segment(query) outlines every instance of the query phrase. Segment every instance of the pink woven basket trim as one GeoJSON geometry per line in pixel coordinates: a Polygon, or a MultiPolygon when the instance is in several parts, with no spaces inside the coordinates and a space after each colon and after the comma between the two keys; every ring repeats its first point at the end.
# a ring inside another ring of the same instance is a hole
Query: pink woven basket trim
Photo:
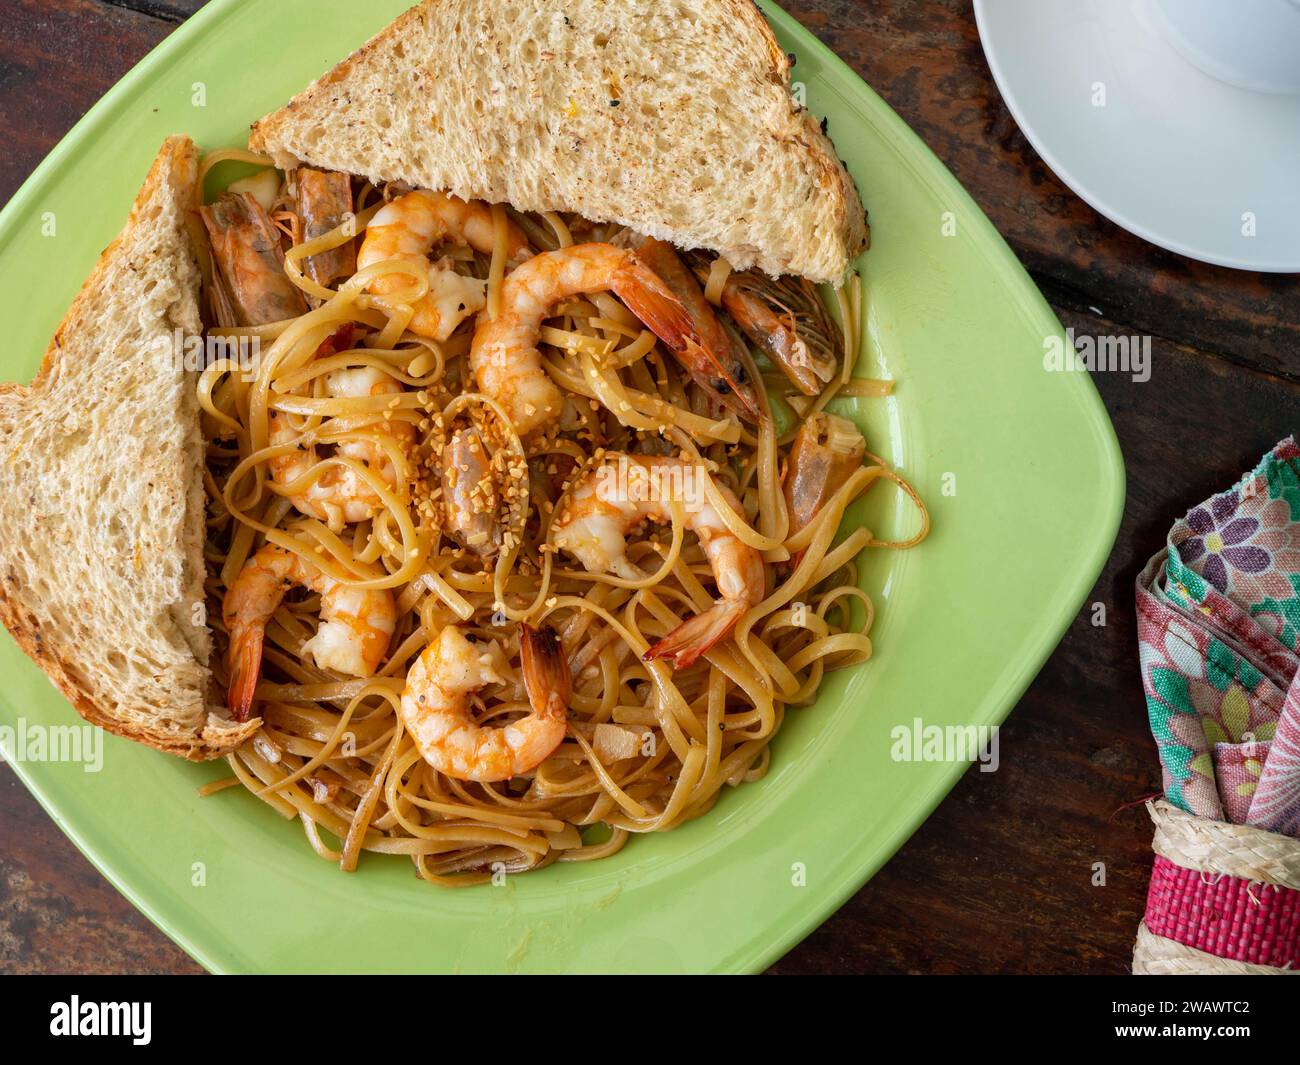
{"type": "Polygon", "coordinates": [[[1219,957],[1275,967],[1300,969],[1300,890],[1224,875],[1216,876],[1180,866],[1160,855],[1155,856],[1144,921],[1153,933],[1219,957]]]}

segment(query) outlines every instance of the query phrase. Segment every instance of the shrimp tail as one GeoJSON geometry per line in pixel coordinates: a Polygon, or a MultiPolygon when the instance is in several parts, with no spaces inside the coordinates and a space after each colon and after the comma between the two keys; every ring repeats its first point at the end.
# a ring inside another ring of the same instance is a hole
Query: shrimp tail
{"type": "Polygon", "coordinates": [[[735,625],[749,608],[744,600],[718,600],[709,610],[685,621],[654,644],[643,654],[643,660],[669,659],[674,669],[684,669],[695,663],[701,655],[729,636],[735,625]]]}
{"type": "Polygon", "coordinates": [[[565,718],[572,691],[572,678],[570,668],[560,640],[554,630],[547,626],[535,628],[525,624],[521,628],[520,644],[522,673],[531,708],[539,717],[547,719],[565,718]]]}
{"type": "Polygon", "coordinates": [[[253,628],[232,644],[230,650],[231,678],[227,695],[227,705],[238,722],[246,722],[251,716],[256,687],[260,676],[263,647],[263,634],[260,628],[253,628]]]}
{"type": "Polygon", "coordinates": [[[614,283],[614,291],[643,323],[663,341],[692,376],[716,402],[757,424],[763,417],[751,377],[732,342],[708,304],[693,275],[681,261],[672,247],[661,241],[645,240],[638,247],[634,266],[614,283]]]}

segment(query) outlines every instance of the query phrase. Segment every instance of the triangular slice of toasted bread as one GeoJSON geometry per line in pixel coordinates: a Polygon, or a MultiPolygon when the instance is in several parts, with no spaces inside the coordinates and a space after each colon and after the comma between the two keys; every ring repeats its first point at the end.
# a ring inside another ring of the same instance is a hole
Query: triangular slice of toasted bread
{"type": "Polygon", "coordinates": [[[386,181],[398,181],[534,211],[572,211],[597,222],[616,222],[683,247],[712,249],[741,270],[755,266],[773,275],[798,274],[820,282],[838,282],[867,242],[866,217],[854,185],[816,120],[791,97],[788,59],[752,0],[515,0],[425,0],[285,106],[254,125],[249,147],[272,154],[283,167],[297,161],[386,181]]]}
{"type": "Polygon", "coordinates": [[[191,337],[201,332],[198,302],[200,278],[186,224],[198,178],[198,152],[188,138],[174,137],[164,143],[119,237],[106,249],[56,333],[32,386],[0,385],[0,620],[87,721],[171,753],[198,760],[228,752],[254,733],[261,722],[235,724],[209,695],[209,636],[204,617],[204,455],[193,371],[173,359],[174,330],[191,337]]]}

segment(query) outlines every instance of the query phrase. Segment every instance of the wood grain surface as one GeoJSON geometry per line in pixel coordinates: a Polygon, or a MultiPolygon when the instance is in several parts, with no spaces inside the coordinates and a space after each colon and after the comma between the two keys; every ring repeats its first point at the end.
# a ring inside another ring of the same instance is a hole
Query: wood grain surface
{"type": "MultiPolygon", "coordinates": [[[[1235,478],[1293,428],[1300,391],[1300,291],[1295,278],[1249,274],[1198,264],[1146,244],[1102,218],[1060,183],[1028,145],[1002,103],[982,54],[969,3],[954,0],[784,0],[784,6],[853,66],[949,166],[1009,242],[1067,324],[1081,334],[1150,334],[1153,338],[1152,380],[1141,385],[1120,374],[1093,375],[1117,429],[1128,466],[1128,504],[1116,548],[1088,603],[1002,730],[999,772],[970,772],[894,859],[832,918],[772,968],[772,973],[1121,973],[1126,971],[1149,872],[1151,830],[1138,800],[1159,790],[1159,771],[1138,680],[1132,582],[1175,518],[1235,478]],[[1093,603],[1105,604],[1105,625],[1094,625],[1093,603]]],[[[202,972],[93,870],[5,767],[0,769],[0,972],[202,972]]],[[[91,104],[201,2],[193,0],[0,0],[0,189],[4,201],[91,104]]]]}

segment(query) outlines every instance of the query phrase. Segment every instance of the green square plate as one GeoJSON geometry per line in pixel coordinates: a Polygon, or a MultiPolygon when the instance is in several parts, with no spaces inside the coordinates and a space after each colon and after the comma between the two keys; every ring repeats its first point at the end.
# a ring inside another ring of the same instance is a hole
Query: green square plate
{"type": "MultiPolygon", "coordinates": [[[[895,725],[994,725],[1002,721],[1057,642],[1096,578],[1116,532],[1123,501],[1123,467],[1111,425],[1087,374],[1044,371],[1044,341],[1062,328],[997,232],[945,168],[854,73],[782,10],[763,4],[784,46],[796,54],[810,109],[824,116],[870,207],[875,246],[863,259],[870,294],[865,371],[898,380],[896,397],[842,406],[862,421],[871,446],[914,481],[933,507],[934,534],[915,552],[872,552],[861,573],[878,606],[875,659],[827,680],[816,706],[788,713],[767,778],[724,795],[710,815],[665,835],[633,839],[620,855],[599,863],[555,866],[496,887],[446,892],[419,882],[405,859],[367,857],[356,875],[345,875],[310,851],[300,829],[243,793],[197,798],[196,787],[223,774],[224,766],[194,766],[108,736],[100,773],[76,764],[20,762],[15,770],[65,832],[121,891],[200,963],[214,971],[753,971],[773,962],[835,909],[893,854],[955,783],[966,763],[892,761],[890,734],[895,725]]],[[[164,135],[187,131],[205,148],[243,144],[248,122],[277,106],[395,16],[403,0],[215,0],[171,36],[85,116],[0,214],[0,311],[11,337],[0,351],[0,377],[28,381],[67,304],[118,227],[164,135]],[[57,236],[42,235],[45,213],[54,212],[57,236]]],[[[75,722],[75,714],[9,638],[0,639],[0,725],[75,722]]],[[[878,487],[859,517],[882,534],[906,533],[914,518],[897,494],[878,487]]]]}

